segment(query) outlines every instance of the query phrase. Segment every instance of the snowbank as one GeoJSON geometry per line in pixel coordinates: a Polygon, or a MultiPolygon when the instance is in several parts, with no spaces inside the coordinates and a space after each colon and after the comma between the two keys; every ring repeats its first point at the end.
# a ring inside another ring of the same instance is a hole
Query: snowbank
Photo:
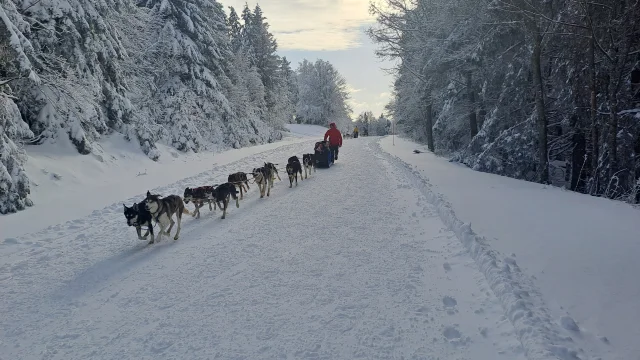
{"type": "MultiPolygon", "coordinates": [[[[95,143],[93,152],[88,155],[80,155],[72,144],[63,136],[55,143],[27,147],[28,160],[24,167],[31,181],[31,197],[35,205],[27,210],[0,217],[0,231],[2,238],[13,237],[84,216],[95,210],[111,204],[114,200],[132,197],[143,193],[149,189],[169,184],[181,179],[206,171],[217,165],[223,165],[258,153],[292,144],[311,140],[304,133],[314,134],[315,127],[305,130],[306,125],[297,125],[295,136],[289,136],[278,142],[227,151],[215,154],[210,152],[194,153],[183,153],[169,147],[158,144],[160,159],[156,163],[148,158],[136,144],[125,140],[121,134],[116,133],[95,143]],[[27,230],[20,224],[30,223],[27,230]]],[[[238,169],[238,171],[248,171],[251,169],[238,169]]]]}
{"type": "Polygon", "coordinates": [[[424,147],[396,137],[394,147],[389,136],[380,141],[381,148],[406,163],[420,181],[415,184],[428,192],[430,201],[436,205],[443,220],[459,237],[481,268],[504,307],[506,314],[515,326],[530,359],[555,358],[570,359],[577,355],[581,359],[603,357],[614,359],[635,359],[640,349],[636,340],[640,334],[640,314],[636,310],[640,287],[636,277],[640,270],[636,255],[640,253],[638,212],[629,205],[490,174],[477,172],[428,153],[412,154],[413,149],[424,147]]]}

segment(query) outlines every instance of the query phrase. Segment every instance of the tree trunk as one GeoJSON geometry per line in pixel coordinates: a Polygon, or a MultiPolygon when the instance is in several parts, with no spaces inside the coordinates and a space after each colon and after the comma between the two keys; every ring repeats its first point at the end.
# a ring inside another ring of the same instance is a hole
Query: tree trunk
{"type": "Polygon", "coordinates": [[[590,109],[591,131],[591,141],[592,145],[591,164],[593,185],[590,190],[590,194],[593,195],[599,193],[599,129],[597,119],[596,85],[595,56],[595,41],[593,31],[592,31],[590,39],[589,60],[590,92],[590,109]]]}
{"type": "Polygon", "coordinates": [[[485,104],[483,100],[480,100],[480,108],[478,114],[478,129],[482,129],[483,126],[486,119],[486,113],[485,104]]]}
{"type": "Polygon", "coordinates": [[[574,145],[572,153],[571,168],[571,172],[570,189],[573,191],[580,191],[584,184],[580,184],[580,180],[582,180],[582,174],[583,166],[585,162],[586,146],[586,140],[582,130],[576,129],[572,139],[573,145],[574,145]]]}
{"type": "Polygon", "coordinates": [[[434,146],[433,131],[432,104],[428,104],[426,108],[426,125],[427,145],[429,150],[433,152],[435,148],[434,146]]]}
{"type": "Polygon", "coordinates": [[[618,131],[617,100],[618,102],[616,91],[615,89],[610,89],[609,94],[610,110],[609,129],[607,145],[609,153],[608,160],[609,163],[608,180],[611,181],[611,179],[617,171],[617,135],[618,131]]]}
{"type": "Polygon", "coordinates": [[[478,131],[478,126],[476,114],[475,94],[473,89],[472,76],[471,71],[467,71],[465,75],[466,77],[466,82],[468,94],[469,106],[470,107],[469,112],[469,120],[471,139],[477,135],[478,131]]]}
{"type": "Polygon", "coordinates": [[[548,146],[547,141],[547,120],[545,108],[544,93],[544,84],[541,69],[541,57],[542,37],[536,24],[534,27],[534,46],[531,61],[533,76],[535,96],[535,104],[537,119],[536,123],[538,132],[538,155],[539,159],[538,180],[540,183],[549,184],[548,146]]]}

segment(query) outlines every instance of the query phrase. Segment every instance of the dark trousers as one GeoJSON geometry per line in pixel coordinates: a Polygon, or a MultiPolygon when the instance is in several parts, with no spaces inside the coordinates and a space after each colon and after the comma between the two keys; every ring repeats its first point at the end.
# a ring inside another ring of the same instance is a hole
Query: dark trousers
{"type": "Polygon", "coordinates": [[[330,146],[330,148],[332,152],[334,157],[334,161],[338,159],[339,146],[330,146]]]}

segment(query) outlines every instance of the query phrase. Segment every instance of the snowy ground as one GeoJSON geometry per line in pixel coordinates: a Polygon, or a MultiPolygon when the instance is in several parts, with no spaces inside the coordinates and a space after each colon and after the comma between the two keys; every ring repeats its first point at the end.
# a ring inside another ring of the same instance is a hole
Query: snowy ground
{"type": "MultiPolygon", "coordinates": [[[[616,359],[640,359],[640,313],[638,309],[640,263],[637,258],[640,253],[640,212],[627,204],[588,196],[560,189],[475,171],[427,153],[413,154],[413,149],[424,149],[424,147],[396,137],[394,147],[391,136],[381,140],[381,147],[407,164],[429,189],[436,203],[441,203],[445,217],[449,216],[459,225],[463,222],[470,223],[472,232],[468,238],[473,244],[477,240],[498,259],[497,264],[517,260],[521,279],[515,284],[498,279],[497,284],[511,289],[519,290],[528,283],[530,298],[521,304],[526,311],[545,315],[527,328],[540,330],[540,337],[545,335],[544,327],[556,330],[571,338],[576,348],[582,348],[591,358],[616,359]],[[561,327],[572,328],[570,319],[574,319],[578,329],[564,333],[561,327]]],[[[503,275],[500,270],[487,265],[490,280],[503,275]]],[[[510,306],[506,298],[502,305],[510,306]]]]}
{"type": "Polygon", "coordinates": [[[151,188],[170,184],[186,177],[195,175],[207,170],[216,171],[217,167],[257,154],[303,142],[320,139],[328,129],[317,126],[293,125],[287,125],[289,132],[282,141],[268,144],[227,151],[215,154],[210,152],[184,154],[172,148],[158,144],[158,149],[161,155],[159,161],[155,162],[149,159],[136,144],[125,140],[121,134],[111,135],[96,143],[92,155],[81,156],[65,136],[61,136],[57,143],[27,147],[28,159],[25,168],[32,183],[32,199],[36,205],[28,210],[6,216],[0,216],[0,226],[2,237],[13,237],[25,232],[24,224],[28,222],[30,232],[37,231],[53,225],[78,218],[121,199],[135,196],[151,188]]]}
{"type": "MultiPolygon", "coordinates": [[[[90,215],[32,233],[27,222],[21,224],[23,233],[0,243],[0,353],[3,359],[212,359],[270,359],[277,358],[368,359],[385,358],[446,359],[526,359],[520,338],[483,272],[453,232],[446,227],[415,174],[379,149],[376,137],[345,141],[339,161],[331,169],[321,169],[291,190],[286,179],[276,183],[270,198],[260,199],[254,185],[238,210],[233,206],[224,220],[205,209],[200,219],[186,218],[179,241],[166,240],[151,246],[136,239],[134,230],[125,226],[121,202],[130,203],[142,197],[112,194],[112,205],[97,207],[90,215]]],[[[164,194],[181,194],[184,187],[220,182],[231,172],[249,169],[265,160],[283,164],[289,156],[311,151],[311,139],[243,157],[187,178],[150,190],[164,194]]],[[[531,352],[530,359],[554,358],[531,352]]]]}

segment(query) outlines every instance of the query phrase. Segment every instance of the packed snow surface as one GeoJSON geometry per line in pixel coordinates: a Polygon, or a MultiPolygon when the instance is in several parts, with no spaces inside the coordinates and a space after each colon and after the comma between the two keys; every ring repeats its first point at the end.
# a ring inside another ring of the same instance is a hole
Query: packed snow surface
{"type": "MultiPolygon", "coordinates": [[[[409,358],[422,359],[526,359],[520,324],[504,308],[504,299],[497,298],[485,273],[453,225],[448,223],[427,187],[419,185],[422,180],[404,164],[381,150],[375,137],[346,140],[336,164],[328,169],[320,169],[291,189],[282,170],[269,198],[260,199],[255,184],[238,208],[232,207],[223,221],[219,211],[211,212],[205,207],[199,220],[186,215],[179,241],[166,239],[151,246],[137,239],[134,229],[126,226],[121,204],[142,200],[146,180],[152,193],[181,195],[185,187],[219,183],[234,171],[247,171],[267,161],[284,165],[288,156],[311,152],[316,138],[303,138],[298,142],[278,146],[215,165],[209,163],[201,170],[157,186],[163,176],[178,177],[174,169],[189,165],[165,164],[166,170],[139,177],[131,188],[125,180],[118,186],[122,192],[110,191],[111,204],[97,205],[86,215],[33,232],[28,217],[14,217],[22,232],[2,241],[0,248],[0,354],[7,359],[272,359],[276,358],[369,359],[409,358]]],[[[62,213],[86,201],[85,194],[69,193],[62,204],[41,204],[62,213]]],[[[572,358],[534,352],[531,358],[572,358]]],[[[516,271],[515,260],[506,264],[516,271]]]]}

